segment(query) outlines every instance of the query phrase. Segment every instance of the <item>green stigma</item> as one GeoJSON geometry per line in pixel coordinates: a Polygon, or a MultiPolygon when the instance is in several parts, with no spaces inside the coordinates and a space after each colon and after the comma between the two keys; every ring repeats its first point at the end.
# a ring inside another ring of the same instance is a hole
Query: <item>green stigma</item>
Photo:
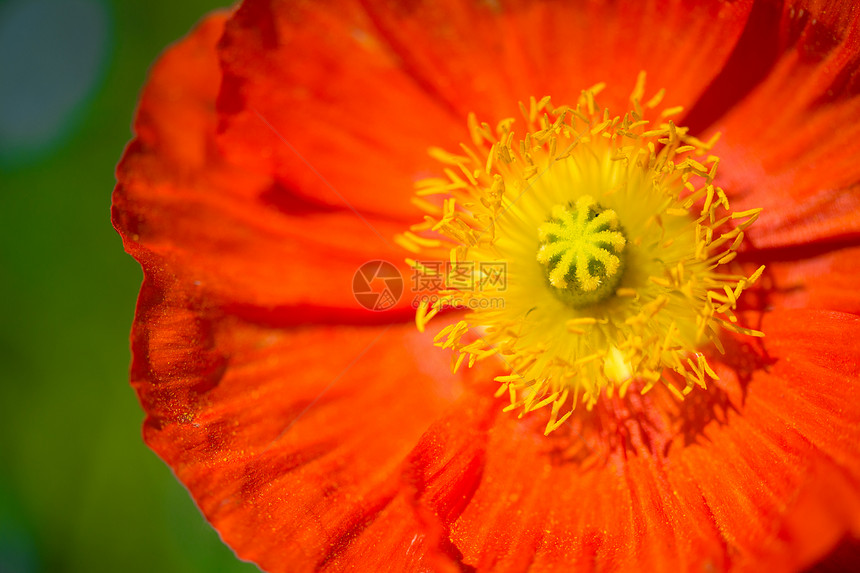
{"type": "Polygon", "coordinates": [[[539,227],[540,247],[537,254],[538,263],[544,264],[548,281],[556,295],[571,306],[577,308],[598,303],[613,295],[623,274],[626,238],[620,227],[616,213],[610,209],[603,209],[589,196],[583,196],[574,203],[554,206],[548,220],[539,227]]]}

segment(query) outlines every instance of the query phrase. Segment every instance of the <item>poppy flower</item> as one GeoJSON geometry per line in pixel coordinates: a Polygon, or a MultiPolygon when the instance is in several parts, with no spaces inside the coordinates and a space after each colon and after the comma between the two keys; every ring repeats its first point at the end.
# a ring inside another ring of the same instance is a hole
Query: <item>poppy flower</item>
{"type": "Polygon", "coordinates": [[[146,413],[144,440],[170,466],[227,544],[268,571],[359,571],[801,570],[860,533],[860,330],[858,284],[860,181],[860,11],[851,2],[807,0],[631,2],[300,2],[247,0],[233,12],[213,14],[159,59],[142,94],[132,140],[118,168],[112,221],[145,273],[133,327],[131,380],[146,413]],[[440,280],[430,299],[392,298],[381,313],[364,309],[351,292],[356,271],[369,261],[390,261],[407,280],[440,280]],[[505,263],[504,284],[480,264],[505,263]]]}

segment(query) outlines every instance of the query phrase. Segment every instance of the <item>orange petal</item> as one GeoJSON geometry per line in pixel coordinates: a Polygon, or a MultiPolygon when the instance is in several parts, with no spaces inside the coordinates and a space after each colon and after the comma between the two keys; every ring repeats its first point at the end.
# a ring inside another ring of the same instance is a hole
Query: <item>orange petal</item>
{"type": "MultiPolygon", "coordinates": [[[[860,15],[853,1],[786,1],[777,29],[772,21],[770,28],[779,32],[772,38],[777,53],[767,73],[749,94],[714,126],[723,136],[715,150],[721,158],[720,181],[729,193],[735,208],[763,207],[765,211],[756,226],[750,229],[749,238],[758,248],[860,237],[860,223],[853,214],[860,210],[860,164],[855,160],[860,152],[860,98],[856,74],[860,61],[860,15]]],[[[753,59],[763,45],[740,42],[753,59]]]]}
{"type": "MultiPolygon", "coordinates": [[[[467,506],[482,476],[487,446],[487,430],[499,409],[486,383],[481,383],[484,392],[479,394],[468,390],[448,412],[427,431],[409,456],[403,470],[398,496],[337,561],[339,566],[366,571],[413,571],[419,563],[425,566],[416,570],[458,573],[463,571],[462,556],[451,541],[448,526],[467,506]],[[407,552],[390,542],[400,536],[404,520],[402,516],[408,509],[423,528],[423,535],[414,537],[407,552]]],[[[492,375],[483,376],[484,382],[492,380],[492,375]]]]}
{"type": "MultiPolygon", "coordinates": [[[[591,450],[590,438],[575,429],[548,440],[541,435],[539,424],[529,424],[503,415],[491,432],[484,477],[466,511],[452,526],[453,538],[464,555],[464,562],[476,566],[478,571],[563,570],[567,571],[698,570],[724,570],[727,562],[724,546],[714,525],[707,519],[707,508],[689,478],[675,484],[668,474],[663,460],[642,453],[617,451],[607,458],[591,450]]],[[[623,440],[622,435],[610,431],[600,437],[608,448],[614,436],[623,440]]],[[[586,433],[597,431],[601,420],[591,419],[586,433]]],[[[616,429],[623,432],[625,425],[619,424],[616,429]]]]}
{"type": "Polygon", "coordinates": [[[448,558],[414,540],[427,537],[428,530],[412,506],[400,500],[402,464],[425,430],[458,397],[464,376],[450,374],[448,357],[432,349],[432,334],[418,334],[413,326],[359,327],[307,327],[274,329],[252,324],[209,307],[179,285],[147,280],[143,288],[134,328],[132,380],[147,414],[143,436],[188,488],[201,510],[241,558],[253,560],[269,571],[336,570],[343,559],[360,564],[390,554],[409,555],[412,566],[427,568],[425,558],[448,558]],[[368,535],[378,552],[362,551],[368,535]]]}
{"type": "MultiPolygon", "coordinates": [[[[811,311],[787,311],[769,314],[764,321],[766,355],[758,357],[730,348],[733,372],[721,366],[722,382],[680,404],[655,390],[643,397],[629,394],[626,403],[578,413],[571,424],[546,439],[541,434],[544,420],[499,415],[489,431],[481,478],[464,510],[453,516],[451,535],[465,562],[480,571],[565,570],[756,570],[793,571],[810,564],[827,552],[848,531],[856,532],[860,522],[860,408],[855,396],[860,378],[860,319],[852,315],[811,311]]],[[[458,470],[449,476],[436,476],[437,481],[455,480],[458,470]]],[[[437,436],[439,444],[454,438],[437,436]]]]}
{"type": "Polygon", "coordinates": [[[818,253],[806,258],[800,257],[799,248],[790,248],[783,251],[772,251],[768,253],[766,271],[762,278],[762,285],[766,294],[763,304],[772,305],[778,308],[801,308],[836,311],[860,314],[860,291],[857,287],[860,283],[860,247],[845,247],[818,253]]]}
{"type": "Polygon", "coordinates": [[[607,3],[599,0],[567,2],[509,1],[496,2],[415,0],[398,6],[384,3],[367,3],[372,18],[412,75],[463,117],[474,110],[482,120],[493,121],[518,114],[515,102],[550,95],[556,104],[574,104],[582,90],[604,81],[609,87],[600,96],[601,103],[620,115],[628,110],[628,97],[641,70],[648,72],[649,99],[660,88],[668,88],[667,105],[689,107],[720,70],[741,32],[753,2],[636,1],[607,3]]]}
{"type": "Polygon", "coordinates": [[[564,3],[526,2],[521,4],[465,2],[362,3],[356,2],[245,2],[230,23],[221,46],[226,75],[219,105],[226,123],[220,145],[229,156],[264,173],[276,173],[283,187],[326,205],[342,205],[345,201],[363,211],[400,215],[416,213],[409,203],[414,181],[438,172],[438,165],[426,155],[430,145],[457,151],[459,143],[470,139],[464,127],[468,113],[476,111],[483,122],[519,114],[517,104],[533,96],[552,95],[557,103],[575,102],[582,89],[604,80],[612,86],[604,100],[620,113],[628,108],[627,98],[641,69],[649,72],[649,97],[661,87],[670,88],[670,105],[690,105],[719,70],[741,32],[752,1],[733,2],[628,2],[618,6],[602,2],[564,3]]]}
{"type": "MultiPolygon", "coordinates": [[[[113,223],[124,238],[126,249],[142,263],[146,271],[180,275],[213,305],[226,305],[257,315],[268,312],[268,320],[295,323],[312,314],[323,316],[337,312],[340,320],[379,320],[356,303],[351,292],[353,274],[361,264],[372,259],[386,259],[398,265],[405,277],[409,277],[402,249],[394,245],[391,238],[404,227],[403,223],[354,213],[347,206],[323,208],[305,203],[281,188],[271,177],[230,164],[216,151],[214,143],[217,120],[214,104],[221,78],[215,47],[222,33],[226,15],[221,14],[204,21],[189,37],[167,51],[153,69],[142,98],[135,125],[137,138],[130,144],[118,169],[118,185],[113,198],[113,223]]],[[[399,308],[404,311],[410,300],[404,297],[399,308]]]]}
{"type": "Polygon", "coordinates": [[[856,536],[860,529],[860,440],[857,434],[860,422],[857,394],[860,377],[860,319],[853,315],[812,311],[785,311],[771,314],[764,322],[767,352],[776,360],[770,371],[757,377],[760,386],[750,393],[750,421],[774,436],[775,441],[788,442],[800,437],[809,452],[808,475],[788,505],[785,521],[763,550],[775,555],[788,556],[807,566],[831,548],[849,531],[856,536]]]}
{"type": "Polygon", "coordinates": [[[827,557],[805,572],[806,573],[842,573],[856,569],[859,562],[860,564],[860,537],[848,537],[839,544],[827,557]]]}
{"type": "Polygon", "coordinates": [[[228,156],[265,174],[274,173],[281,186],[310,200],[337,207],[347,204],[361,211],[406,217],[410,221],[420,219],[417,208],[411,205],[415,182],[438,172],[438,163],[427,154],[431,145],[456,150],[467,137],[464,117],[452,117],[447,109],[407,74],[398,58],[377,34],[358,2],[281,2],[245,2],[230,22],[220,49],[226,76],[219,102],[225,121],[220,146],[228,156]]]}

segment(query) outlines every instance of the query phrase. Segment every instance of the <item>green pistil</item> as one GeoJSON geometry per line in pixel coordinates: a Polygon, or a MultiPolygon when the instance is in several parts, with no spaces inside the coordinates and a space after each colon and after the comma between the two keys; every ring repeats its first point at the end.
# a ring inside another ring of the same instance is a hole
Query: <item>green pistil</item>
{"type": "Polygon", "coordinates": [[[602,208],[589,196],[582,196],[574,204],[554,206],[549,220],[539,227],[539,236],[541,243],[536,259],[545,266],[548,282],[559,297],[572,306],[577,308],[598,303],[613,295],[623,274],[626,238],[620,227],[616,213],[612,210],[602,208]]]}

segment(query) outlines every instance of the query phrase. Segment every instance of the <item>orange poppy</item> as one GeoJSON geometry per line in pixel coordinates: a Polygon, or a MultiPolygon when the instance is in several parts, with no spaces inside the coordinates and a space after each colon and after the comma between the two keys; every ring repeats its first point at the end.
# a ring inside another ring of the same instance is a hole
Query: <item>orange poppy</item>
{"type": "Polygon", "coordinates": [[[133,328],[131,379],[147,415],[143,437],[174,471],[227,544],[268,571],[359,571],[800,570],[860,533],[860,330],[858,285],[860,152],[860,12],[850,1],[734,1],[300,2],[248,0],[234,12],[212,15],[160,58],[146,84],[113,199],[113,223],[145,272],[133,328]],[[514,265],[524,244],[521,268],[546,269],[545,285],[512,272],[504,311],[471,314],[448,283],[435,295],[454,309],[419,305],[406,295],[383,312],[369,312],[353,298],[353,275],[368,260],[389,260],[410,278],[426,255],[492,260],[517,231],[500,218],[500,204],[535,236],[508,242],[514,265]],[[626,182],[641,163],[640,187],[558,202],[546,198],[565,189],[554,176],[534,177],[584,149],[568,176],[583,181],[619,173],[626,182]],[[638,284],[633,277],[646,258],[667,272],[638,284]],[[580,222],[598,247],[560,239],[580,222]],[[586,316],[581,309],[614,305],[637,312],[586,316]],[[506,198],[494,184],[522,191],[525,203],[506,198]],[[587,170],[589,156],[618,159],[587,170]],[[492,221],[494,242],[475,236],[492,221]],[[545,203],[554,209],[543,219],[530,215],[545,203]],[[538,311],[510,314],[531,299],[538,311]]]}

